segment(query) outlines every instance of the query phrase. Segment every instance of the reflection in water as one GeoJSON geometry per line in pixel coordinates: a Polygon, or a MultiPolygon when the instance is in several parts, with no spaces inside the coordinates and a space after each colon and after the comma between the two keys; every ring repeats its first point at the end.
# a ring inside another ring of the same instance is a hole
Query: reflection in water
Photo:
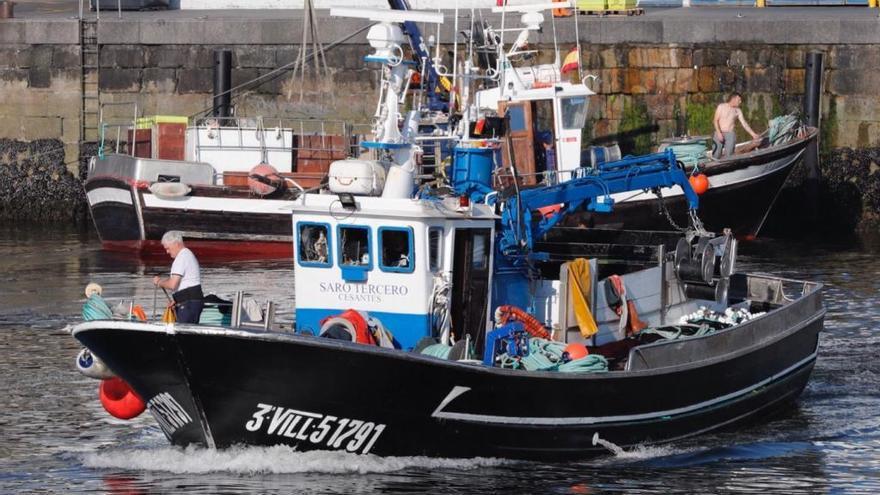
{"type": "MultiPolygon", "coordinates": [[[[479,493],[526,492],[574,494],[633,493],[880,493],[880,395],[878,391],[880,335],[880,267],[876,254],[864,249],[795,246],[789,243],[763,241],[741,246],[741,269],[822,281],[828,313],[814,376],[796,407],[754,424],[661,447],[643,447],[585,462],[543,464],[486,459],[451,460],[416,458],[383,458],[326,452],[298,452],[286,447],[217,450],[171,448],[149,414],[127,422],[108,417],[97,400],[97,382],[79,375],[72,364],[80,346],[61,328],[79,318],[85,285],[91,280],[102,284],[110,300],[131,299],[151,312],[154,292],[149,275],[169,269],[170,259],[134,260],[129,256],[103,252],[92,234],[65,230],[32,231],[0,229],[0,375],[0,492],[99,492],[121,494],[168,492],[217,493],[244,492],[278,493],[305,492],[338,493],[389,492],[479,493]]],[[[281,319],[292,320],[293,284],[290,260],[266,262],[204,263],[203,278],[206,289],[226,298],[239,287],[259,300],[277,300],[281,319]]]]}

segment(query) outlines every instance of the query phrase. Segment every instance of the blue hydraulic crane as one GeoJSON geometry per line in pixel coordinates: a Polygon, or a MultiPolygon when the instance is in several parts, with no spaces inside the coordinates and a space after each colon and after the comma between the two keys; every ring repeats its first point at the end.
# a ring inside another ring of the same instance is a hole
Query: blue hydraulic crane
{"type": "Polygon", "coordinates": [[[695,212],[698,206],[698,197],[692,188],[685,173],[679,166],[671,149],[665,152],[625,158],[619,161],[603,163],[595,170],[588,171],[585,175],[554,185],[523,190],[507,198],[504,202],[498,242],[499,252],[505,256],[525,255],[534,259],[541,259],[540,253],[533,253],[534,243],[541,238],[567,215],[583,207],[590,211],[610,212],[613,205],[611,194],[628,191],[649,190],[677,185],[683,190],[690,210],[695,212]],[[553,205],[561,205],[560,210],[533,225],[532,212],[540,208],[553,205]]]}
{"type": "MultiPolygon", "coordinates": [[[[419,64],[423,64],[424,68],[424,80],[421,81],[422,87],[425,91],[428,97],[428,106],[431,111],[449,111],[449,102],[441,98],[440,83],[440,77],[436,72],[434,65],[427,47],[424,42],[421,32],[416,23],[411,21],[407,21],[403,23],[404,27],[404,32],[409,38],[414,54],[418,59],[419,64]]],[[[405,11],[412,10],[408,0],[387,0],[392,10],[396,10],[405,11]]]]}

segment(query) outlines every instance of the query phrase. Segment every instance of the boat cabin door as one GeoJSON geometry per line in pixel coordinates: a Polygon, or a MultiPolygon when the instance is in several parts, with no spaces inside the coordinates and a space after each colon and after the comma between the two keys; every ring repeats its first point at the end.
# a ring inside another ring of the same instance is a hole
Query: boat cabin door
{"type": "Polygon", "coordinates": [[[532,109],[531,101],[520,101],[518,102],[499,102],[499,114],[504,116],[507,111],[507,129],[508,137],[502,145],[504,171],[501,175],[505,177],[509,177],[511,158],[511,151],[516,165],[517,174],[521,177],[521,185],[532,185],[536,184],[535,150],[534,146],[535,140],[532,109]]]}
{"type": "Polygon", "coordinates": [[[451,308],[452,330],[457,340],[469,334],[477,350],[482,349],[486,323],[488,318],[487,312],[490,287],[489,283],[491,244],[491,228],[459,228],[454,231],[453,271],[451,308]]]}

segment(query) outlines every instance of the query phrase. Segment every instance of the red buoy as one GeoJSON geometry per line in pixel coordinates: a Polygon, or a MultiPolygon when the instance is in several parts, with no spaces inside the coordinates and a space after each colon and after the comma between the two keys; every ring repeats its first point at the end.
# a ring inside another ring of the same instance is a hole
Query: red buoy
{"type": "Polygon", "coordinates": [[[689,178],[689,182],[692,188],[697,195],[701,195],[706,192],[709,188],[709,182],[707,177],[703,174],[698,173],[693,175],[689,178]]]}
{"type": "Polygon", "coordinates": [[[107,412],[116,418],[125,420],[134,418],[141,414],[145,409],[145,404],[142,400],[125,381],[117,377],[107,379],[103,379],[100,384],[99,389],[99,396],[102,405],[107,412]]]}
{"type": "Polygon", "coordinates": [[[587,356],[589,352],[587,348],[584,344],[574,342],[568,344],[563,351],[568,353],[571,360],[575,360],[580,359],[587,356]]]}

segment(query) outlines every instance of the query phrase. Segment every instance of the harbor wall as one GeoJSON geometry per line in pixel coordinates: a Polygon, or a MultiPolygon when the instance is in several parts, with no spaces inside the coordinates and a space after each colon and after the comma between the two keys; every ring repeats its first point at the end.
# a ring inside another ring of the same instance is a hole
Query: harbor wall
{"type": "MultiPolygon", "coordinates": [[[[709,134],[713,109],[731,90],[744,93],[744,114],[755,130],[763,132],[770,117],[802,109],[805,52],[818,51],[825,53],[822,101],[822,149],[825,156],[849,156],[847,149],[868,157],[866,174],[846,160],[829,177],[854,184],[866,192],[880,181],[876,167],[880,136],[880,35],[875,22],[836,19],[763,21],[754,19],[747,25],[734,19],[647,18],[643,19],[588,19],[579,23],[584,73],[599,76],[591,85],[598,94],[592,99],[585,136],[598,144],[619,141],[627,152],[648,152],[662,138],[681,133],[709,134]]],[[[235,18],[140,19],[102,20],[99,24],[101,102],[137,102],[141,114],[195,115],[211,105],[213,50],[224,47],[233,50],[233,87],[296,61],[302,40],[301,19],[267,18],[235,18]]],[[[37,167],[29,173],[50,177],[40,184],[76,184],[83,169],[78,145],[81,107],[79,25],[75,20],[10,20],[0,24],[0,137],[6,143],[51,140],[64,151],[61,167],[47,171],[37,167]],[[53,179],[63,168],[72,180],[53,179]]],[[[363,56],[370,52],[359,20],[319,19],[323,44],[339,43],[325,51],[327,71],[316,76],[313,64],[308,64],[304,78],[288,69],[235,93],[236,115],[340,119],[367,123],[374,110],[379,78],[376,69],[363,65],[363,56]]],[[[560,19],[555,27],[562,55],[574,45],[575,29],[560,19]]],[[[552,33],[547,25],[534,39],[542,61],[552,61],[552,33]]],[[[0,189],[0,218],[25,215],[26,211],[0,189]]],[[[0,181],[19,180],[5,165],[23,163],[0,148],[0,181]]],[[[133,107],[107,107],[106,119],[129,120],[133,107]]],[[[868,217],[880,211],[880,205],[864,204],[868,217]]],[[[452,39],[452,26],[446,24],[439,39],[452,39]]],[[[47,217],[40,208],[32,209],[37,218],[47,217]]]]}

